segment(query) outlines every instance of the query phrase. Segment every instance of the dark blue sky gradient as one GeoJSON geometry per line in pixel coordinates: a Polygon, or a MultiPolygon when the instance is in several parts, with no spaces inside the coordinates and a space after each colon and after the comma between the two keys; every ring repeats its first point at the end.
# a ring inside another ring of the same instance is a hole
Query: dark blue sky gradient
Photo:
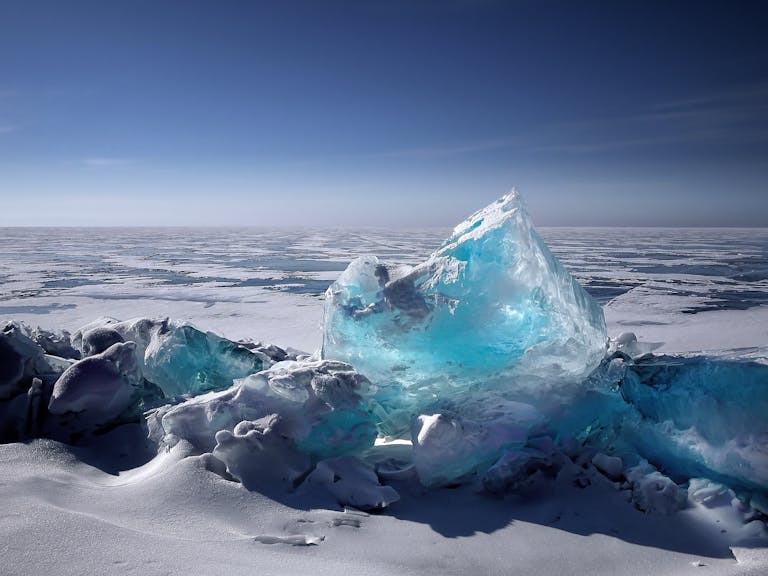
{"type": "Polygon", "coordinates": [[[516,185],[523,193],[539,225],[768,225],[768,4],[764,2],[408,1],[76,1],[0,0],[0,225],[190,224],[277,225],[450,225],[516,185]]]}

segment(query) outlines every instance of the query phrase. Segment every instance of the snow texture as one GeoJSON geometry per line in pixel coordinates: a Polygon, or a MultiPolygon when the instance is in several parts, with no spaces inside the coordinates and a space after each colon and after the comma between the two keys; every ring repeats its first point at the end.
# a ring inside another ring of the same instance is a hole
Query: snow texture
{"type": "Polygon", "coordinates": [[[320,461],[302,486],[307,490],[314,490],[320,487],[328,491],[340,505],[362,510],[380,510],[399,500],[399,494],[390,486],[382,486],[377,475],[372,468],[356,458],[349,455],[320,461]]]}
{"type": "Polygon", "coordinates": [[[71,412],[96,425],[107,423],[115,419],[134,402],[142,383],[141,375],[136,360],[134,343],[115,343],[102,352],[79,361],[74,364],[63,373],[54,385],[48,408],[51,414],[61,415],[71,412]]]}

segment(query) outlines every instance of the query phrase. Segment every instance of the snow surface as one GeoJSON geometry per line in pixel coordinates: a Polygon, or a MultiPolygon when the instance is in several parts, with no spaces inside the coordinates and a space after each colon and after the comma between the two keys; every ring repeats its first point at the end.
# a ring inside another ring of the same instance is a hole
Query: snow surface
{"type": "Polygon", "coordinates": [[[0,526],[3,575],[16,576],[35,574],[81,575],[86,574],[335,574],[351,571],[368,575],[562,574],[627,575],[668,574],[682,575],[705,574],[763,576],[768,562],[768,549],[745,544],[731,551],[727,533],[737,523],[715,509],[699,505],[671,516],[644,514],[636,511],[611,481],[595,474],[592,485],[583,489],[565,481],[543,494],[532,493],[498,500],[465,489],[426,491],[413,482],[396,484],[401,500],[391,505],[386,514],[368,514],[299,495],[279,501],[226,480],[207,469],[205,459],[172,451],[136,470],[114,476],[84,463],[76,450],[43,439],[27,444],[0,445],[0,494],[3,504],[0,526]]]}

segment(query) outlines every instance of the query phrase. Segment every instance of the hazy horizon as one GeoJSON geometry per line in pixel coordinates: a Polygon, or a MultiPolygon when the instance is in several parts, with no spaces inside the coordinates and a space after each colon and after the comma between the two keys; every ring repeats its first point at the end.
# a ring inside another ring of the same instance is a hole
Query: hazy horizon
{"type": "MultiPolygon", "coordinates": [[[[0,229],[92,229],[96,230],[107,229],[149,229],[160,230],[164,229],[193,230],[239,229],[264,230],[327,230],[336,228],[344,230],[366,229],[393,230],[425,230],[438,229],[451,230],[454,226],[437,224],[423,225],[400,225],[394,223],[388,226],[380,225],[314,225],[310,224],[298,225],[289,224],[279,225],[194,225],[41,225],[26,225],[0,226],[0,229]]],[[[636,226],[600,225],[545,225],[535,227],[542,230],[553,229],[603,229],[642,230],[646,229],[689,230],[766,230],[768,226],[732,226],[726,225],[700,226],[690,225],[674,226],[658,225],[636,226]]]]}
{"type": "Polygon", "coordinates": [[[0,10],[0,226],[195,226],[451,226],[515,187],[523,193],[536,226],[766,227],[768,220],[768,5],[758,2],[603,3],[599,2],[460,0],[328,2],[140,1],[130,2],[10,0],[0,10]]]}

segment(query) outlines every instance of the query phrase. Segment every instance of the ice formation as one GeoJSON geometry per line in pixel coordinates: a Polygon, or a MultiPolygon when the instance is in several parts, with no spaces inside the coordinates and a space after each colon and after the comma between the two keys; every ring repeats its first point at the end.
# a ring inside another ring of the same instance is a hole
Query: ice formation
{"type": "Polygon", "coordinates": [[[322,357],[299,356],[276,347],[232,341],[168,319],[97,320],[69,336],[7,323],[0,327],[0,441],[9,442],[42,436],[79,444],[125,424],[141,424],[157,447],[203,455],[209,469],[252,490],[324,491],[342,505],[378,510],[398,500],[398,494],[386,481],[416,478],[427,488],[471,482],[494,494],[522,488],[533,476],[565,477],[581,488],[596,478],[624,491],[640,510],[665,515],[688,503],[702,504],[731,499],[745,519],[768,515],[768,363],[761,353],[739,358],[653,355],[654,346],[625,333],[608,344],[601,309],[556,260],[532,228],[518,195],[514,192],[469,218],[426,262],[413,268],[390,268],[371,256],[356,259],[327,292],[322,357]],[[406,454],[383,460],[376,439],[410,438],[406,454]]]}
{"type": "Polygon", "coordinates": [[[135,342],[136,354],[143,376],[161,389],[166,396],[193,394],[230,387],[234,379],[241,378],[271,366],[272,360],[268,354],[225,339],[211,332],[203,332],[190,325],[174,323],[169,320],[136,319],[122,322],[109,318],[104,318],[79,329],[73,336],[73,344],[86,356],[102,351],[116,342],[135,342]]]}
{"type": "Polygon", "coordinates": [[[660,472],[646,460],[642,460],[635,466],[629,468],[626,472],[627,481],[631,485],[633,501],[638,508],[646,512],[667,515],[674,513],[684,505],[684,496],[675,482],[660,472]]]}
{"type": "Polygon", "coordinates": [[[0,440],[11,441],[36,436],[45,436],[70,442],[124,423],[142,421],[144,410],[161,405],[170,398],[187,396],[230,387],[235,379],[250,375],[272,365],[275,358],[285,359],[289,355],[277,347],[235,343],[214,334],[202,332],[188,325],[174,323],[168,320],[135,319],[123,322],[104,317],[80,329],[71,337],[65,333],[56,334],[10,322],[3,324],[0,336],[0,440]]]}
{"type": "Polygon", "coordinates": [[[386,414],[382,419],[382,429],[388,433],[403,433],[409,418],[437,400],[476,397],[495,389],[518,399],[561,392],[574,387],[599,364],[604,355],[607,339],[602,310],[555,258],[532,227],[519,195],[514,191],[458,225],[450,238],[422,264],[412,268],[391,268],[370,255],[353,261],[326,293],[322,356],[349,362],[381,388],[378,400],[386,414]]]}
{"type": "Polygon", "coordinates": [[[506,450],[523,448],[527,442],[530,431],[542,421],[543,415],[528,404],[497,398],[494,402],[485,397],[433,414],[422,414],[414,419],[412,432],[415,468],[421,482],[426,486],[450,484],[465,476],[490,467],[506,450]]]}
{"type": "Polygon", "coordinates": [[[607,339],[602,310],[555,258],[532,227],[519,195],[514,191],[459,224],[448,240],[423,263],[413,268],[392,268],[370,255],[353,261],[326,293],[322,357],[347,361],[377,384],[375,412],[381,434],[412,438],[418,476],[428,485],[451,483],[470,473],[482,473],[509,448],[523,446],[533,427],[545,417],[538,410],[547,411],[580,390],[582,380],[597,366],[605,355],[607,339]]]}
{"type": "Polygon", "coordinates": [[[82,332],[82,344],[81,349],[84,356],[92,356],[100,353],[104,351],[114,344],[124,342],[122,335],[116,330],[108,326],[99,326],[82,332]]]}
{"type": "Polygon", "coordinates": [[[136,401],[142,386],[142,379],[135,356],[135,343],[115,343],[102,352],[79,361],[66,369],[54,384],[48,408],[51,414],[63,415],[71,412],[77,418],[83,417],[88,423],[105,424],[113,421],[136,401]]]}
{"type": "Polygon", "coordinates": [[[339,503],[365,509],[384,508],[399,497],[392,487],[381,486],[374,471],[353,455],[363,455],[374,444],[376,430],[368,399],[373,391],[370,382],[346,363],[307,359],[279,362],[268,369],[239,380],[227,390],[199,395],[176,405],[170,404],[154,410],[148,417],[150,435],[161,445],[173,446],[184,440],[199,451],[208,452],[223,463],[227,472],[248,488],[270,491],[293,488],[302,481],[305,490],[320,489],[331,494],[339,503]]]}
{"type": "Polygon", "coordinates": [[[768,487],[768,366],[765,358],[737,359],[695,356],[644,355],[635,359],[619,354],[606,360],[602,369],[593,374],[592,383],[603,393],[602,410],[596,411],[596,401],[581,408],[589,418],[599,417],[600,430],[592,433],[594,441],[612,445],[615,449],[638,454],[663,467],[671,476],[679,478],[706,477],[749,489],[768,487]]]}
{"type": "Polygon", "coordinates": [[[6,322],[0,326],[0,441],[4,442],[15,441],[39,434],[47,407],[47,401],[52,385],[69,363],[65,359],[58,363],[53,357],[46,354],[44,349],[31,338],[31,333],[23,326],[14,322],[6,322]]]}
{"type": "Polygon", "coordinates": [[[287,488],[291,487],[312,468],[311,458],[297,449],[292,439],[283,432],[288,432],[284,419],[277,414],[271,414],[257,420],[245,420],[238,423],[231,432],[226,427],[215,433],[215,446],[211,454],[224,463],[227,472],[237,479],[249,489],[268,488],[276,484],[287,488]]]}
{"type": "Polygon", "coordinates": [[[154,411],[149,418],[150,433],[157,440],[171,445],[183,439],[204,451],[217,449],[219,453],[240,449],[238,445],[251,445],[263,451],[274,450],[277,445],[289,446],[316,460],[347,454],[359,453],[372,446],[376,436],[376,429],[367,398],[371,393],[370,382],[347,364],[334,361],[305,361],[282,361],[268,369],[239,380],[230,389],[196,396],[179,404],[169,404],[154,411]],[[227,434],[216,434],[223,430],[227,434]]]}

